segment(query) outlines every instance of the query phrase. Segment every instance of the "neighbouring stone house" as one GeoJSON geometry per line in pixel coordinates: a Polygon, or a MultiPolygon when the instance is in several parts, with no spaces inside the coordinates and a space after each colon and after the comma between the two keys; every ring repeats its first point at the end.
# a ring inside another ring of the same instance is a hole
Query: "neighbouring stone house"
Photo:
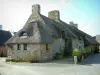
{"type": "MultiPolygon", "coordinates": [[[[100,44],[100,35],[97,35],[93,38],[100,44]]],[[[100,45],[99,46],[99,51],[100,49],[100,45]]]]}
{"type": "Polygon", "coordinates": [[[1,26],[0,33],[0,57],[4,57],[7,56],[7,49],[4,43],[12,36],[10,32],[9,31],[5,31],[1,29],[3,28],[1,26]]]}
{"type": "Polygon", "coordinates": [[[8,56],[11,56],[11,58],[16,59],[22,59],[28,61],[34,60],[43,61],[49,60],[53,59],[54,55],[58,52],[60,52],[64,51],[69,53],[70,55],[74,48],[76,48],[80,49],[90,45],[91,43],[91,41],[87,39],[92,38],[90,39],[94,40],[93,44],[97,42],[89,35],[85,33],[78,29],[78,25],[71,22],[68,24],[61,20],[60,17],[60,12],[57,10],[51,11],[48,13],[48,17],[45,16],[41,14],[40,9],[40,5],[37,4],[32,6],[32,13],[26,23],[21,30],[17,32],[14,36],[9,39],[6,43],[9,49],[8,50],[8,56]]]}

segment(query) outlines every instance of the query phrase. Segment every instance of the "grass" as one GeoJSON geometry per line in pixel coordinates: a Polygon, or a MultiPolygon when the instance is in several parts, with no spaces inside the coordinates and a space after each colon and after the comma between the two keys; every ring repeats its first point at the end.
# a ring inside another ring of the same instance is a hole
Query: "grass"
{"type": "Polygon", "coordinates": [[[5,63],[14,64],[21,64],[26,63],[26,64],[31,62],[14,62],[10,61],[5,63]]]}

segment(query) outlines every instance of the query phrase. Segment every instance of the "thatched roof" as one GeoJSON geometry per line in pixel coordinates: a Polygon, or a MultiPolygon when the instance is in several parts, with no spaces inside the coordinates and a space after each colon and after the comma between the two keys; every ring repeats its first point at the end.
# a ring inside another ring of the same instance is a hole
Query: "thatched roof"
{"type": "MultiPolygon", "coordinates": [[[[61,35],[61,32],[64,31],[70,35],[74,37],[76,37],[71,31],[66,28],[61,24],[56,22],[57,21],[52,20],[45,16],[44,16],[41,14],[37,12],[34,12],[33,10],[33,12],[26,23],[22,29],[18,32],[10,39],[5,43],[52,43],[53,42],[53,38],[58,38],[59,37],[60,39],[61,35]],[[24,37],[20,34],[23,34],[26,33],[27,34],[27,38],[21,38],[24,37]]],[[[65,35],[66,37],[64,38],[67,38],[67,35],[65,35]]]]}
{"type": "MultiPolygon", "coordinates": [[[[63,30],[65,34],[64,39],[68,39],[70,37],[78,38],[78,39],[82,38],[86,39],[85,37],[89,35],[85,33],[80,30],[79,29],[72,26],[60,20],[60,15],[59,11],[56,10],[54,11],[49,12],[49,17],[47,17],[41,14],[40,11],[40,6],[38,5],[33,5],[32,13],[24,26],[24,27],[11,38],[5,43],[9,43],[7,44],[12,43],[51,43],[53,42],[53,38],[60,38],[62,35],[63,30]],[[24,39],[23,37],[24,35],[24,39]]],[[[88,39],[92,37],[91,36],[89,37],[88,38],[88,39]]]]}
{"type": "Polygon", "coordinates": [[[12,43],[52,43],[53,39],[52,37],[60,37],[58,30],[56,27],[52,26],[52,22],[51,21],[47,21],[49,22],[47,23],[44,18],[47,18],[39,13],[35,12],[33,13],[32,13],[28,20],[22,29],[18,32],[10,39],[5,43],[9,43],[7,44],[12,43]],[[28,33],[27,38],[21,38],[24,36],[20,35],[22,33],[27,33],[27,35],[28,33]]]}

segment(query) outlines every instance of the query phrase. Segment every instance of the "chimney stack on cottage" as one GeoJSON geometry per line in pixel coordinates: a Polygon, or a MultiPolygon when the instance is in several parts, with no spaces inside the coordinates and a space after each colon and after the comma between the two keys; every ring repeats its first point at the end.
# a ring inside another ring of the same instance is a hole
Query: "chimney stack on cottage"
{"type": "Polygon", "coordinates": [[[73,23],[75,22],[70,21],[69,24],[70,25],[76,28],[78,28],[78,24],[73,23]]]}
{"type": "Polygon", "coordinates": [[[39,13],[40,15],[40,5],[38,4],[36,4],[32,6],[32,13],[39,13]]]}
{"type": "Polygon", "coordinates": [[[48,17],[51,19],[56,20],[60,20],[60,12],[57,10],[53,10],[55,11],[51,11],[48,13],[48,17]]]}

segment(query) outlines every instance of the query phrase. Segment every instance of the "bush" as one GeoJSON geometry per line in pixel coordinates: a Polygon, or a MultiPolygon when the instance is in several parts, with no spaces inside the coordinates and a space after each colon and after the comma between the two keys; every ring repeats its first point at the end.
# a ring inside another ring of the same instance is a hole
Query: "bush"
{"type": "Polygon", "coordinates": [[[11,59],[6,59],[6,63],[7,62],[11,61],[11,59]]]}
{"type": "Polygon", "coordinates": [[[72,53],[66,50],[64,50],[64,57],[72,55],[72,53]]]}
{"type": "Polygon", "coordinates": [[[87,54],[91,53],[91,48],[90,47],[86,47],[86,48],[81,49],[81,51],[83,54],[87,54]]]}
{"type": "Polygon", "coordinates": [[[61,59],[62,58],[64,54],[63,52],[64,51],[55,53],[54,59],[61,59]]]}
{"type": "Polygon", "coordinates": [[[76,48],[75,48],[72,53],[73,56],[81,56],[81,51],[80,51],[76,48]]]}
{"type": "Polygon", "coordinates": [[[83,54],[87,53],[84,47],[83,49],[82,47],[81,52],[83,54]]]}
{"type": "Polygon", "coordinates": [[[93,54],[95,50],[94,46],[90,46],[91,47],[91,51],[93,54]]]}
{"type": "Polygon", "coordinates": [[[98,53],[99,52],[99,48],[100,47],[96,46],[95,47],[94,53],[98,53]]]}
{"type": "Polygon", "coordinates": [[[91,52],[91,51],[90,47],[86,47],[86,48],[81,49],[81,52],[85,59],[91,52]]]}
{"type": "Polygon", "coordinates": [[[6,62],[25,62],[25,60],[19,59],[6,59],[6,62]]]}
{"type": "Polygon", "coordinates": [[[87,53],[91,53],[91,49],[88,47],[85,48],[86,52],[87,53]]]}

